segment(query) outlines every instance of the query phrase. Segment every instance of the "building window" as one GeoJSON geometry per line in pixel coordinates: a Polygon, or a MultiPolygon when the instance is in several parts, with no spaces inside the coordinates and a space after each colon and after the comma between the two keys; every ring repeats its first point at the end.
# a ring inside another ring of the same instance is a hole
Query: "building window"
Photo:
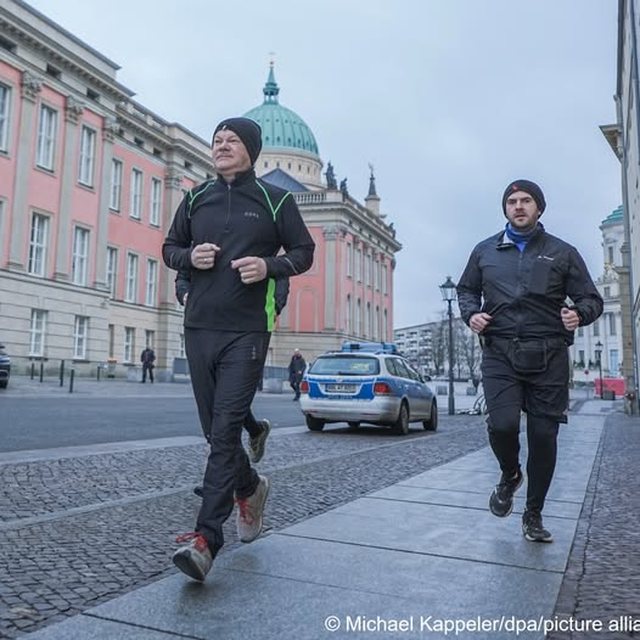
{"type": "Polygon", "coordinates": [[[86,360],[87,339],[88,335],[89,318],[84,316],[75,316],[74,335],[74,350],[73,348],[74,359],[86,360]]]}
{"type": "Polygon", "coordinates": [[[38,357],[42,357],[44,353],[46,328],[47,312],[39,309],[32,309],[31,315],[30,334],[30,341],[29,356],[38,357]]]}
{"type": "Polygon", "coordinates": [[[382,331],[382,321],[379,306],[376,306],[375,314],[376,330],[376,334],[374,338],[379,340],[383,340],[382,331]]]}
{"type": "Polygon", "coordinates": [[[599,337],[600,333],[600,323],[599,319],[598,319],[593,322],[592,326],[593,336],[595,337],[599,337]]]}
{"type": "Polygon", "coordinates": [[[135,327],[125,327],[125,338],[124,342],[123,363],[134,363],[135,336],[135,327]]]}
{"type": "Polygon", "coordinates": [[[49,107],[42,105],[40,111],[40,117],[39,121],[36,158],[36,164],[40,167],[52,171],[54,167],[54,154],[57,124],[57,112],[49,107]]]}
{"type": "Polygon", "coordinates": [[[351,335],[352,329],[352,316],[351,301],[351,297],[348,293],[346,300],[345,317],[346,332],[351,335]]]}
{"type": "Polygon", "coordinates": [[[619,358],[619,353],[617,349],[611,349],[609,352],[609,374],[612,376],[618,376],[620,367],[619,358]]]}
{"type": "Polygon", "coordinates": [[[357,299],[356,308],[356,334],[358,337],[362,336],[363,323],[363,319],[362,314],[363,314],[362,307],[360,299],[357,299]]]}
{"type": "Polygon", "coordinates": [[[108,324],[108,357],[113,360],[115,356],[115,328],[113,324],[108,324]]]}
{"type": "Polygon", "coordinates": [[[107,255],[106,274],[107,286],[109,290],[111,298],[116,298],[116,293],[117,268],[118,250],[112,247],[107,247],[107,255]]]}
{"type": "Polygon", "coordinates": [[[610,296],[610,288],[609,286],[605,286],[604,289],[604,296],[605,298],[609,298],[610,296]]]}
{"type": "Polygon", "coordinates": [[[353,273],[353,246],[351,243],[347,243],[346,254],[346,276],[352,277],[353,273]]]}
{"type": "Polygon", "coordinates": [[[179,355],[178,357],[182,358],[186,358],[185,338],[184,334],[180,334],[179,355]]]}
{"type": "Polygon", "coordinates": [[[369,286],[371,284],[370,279],[370,263],[371,259],[370,254],[366,253],[364,255],[364,282],[365,286],[369,286]]]}
{"type": "Polygon", "coordinates": [[[159,226],[160,222],[161,205],[162,195],[162,181],[156,178],[152,178],[151,193],[150,220],[150,225],[159,226]]]}
{"type": "Polygon", "coordinates": [[[112,160],[110,194],[110,202],[109,206],[111,210],[120,211],[121,195],[122,185],[123,165],[121,161],[114,159],[112,160]]]}
{"type": "Polygon", "coordinates": [[[9,133],[10,100],[11,94],[10,87],[0,84],[0,151],[8,151],[9,133]]]}
{"type": "Polygon", "coordinates": [[[355,276],[357,281],[360,282],[362,279],[362,252],[359,247],[355,252],[355,276]]]}
{"type": "Polygon", "coordinates": [[[610,336],[617,336],[616,318],[614,313],[608,313],[606,314],[608,327],[608,332],[610,336]]]}
{"type": "Polygon", "coordinates": [[[45,276],[49,221],[48,217],[33,213],[30,238],[28,273],[32,275],[43,277],[45,276]]]}
{"type": "Polygon", "coordinates": [[[83,125],[82,129],[79,164],[79,182],[87,186],[93,186],[93,180],[95,157],[95,147],[96,135],[95,131],[83,125]]]}
{"type": "Polygon", "coordinates": [[[136,169],[132,169],[131,184],[130,217],[137,219],[141,219],[142,202],[142,198],[143,176],[142,172],[136,169]]]}
{"type": "MultiPolygon", "coordinates": [[[[385,296],[388,292],[388,269],[386,264],[382,264],[382,292],[385,296]]],[[[386,333],[385,331],[385,335],[386,337],[386,333]]],[[[386,309],[385,312],[386,314],[386,309]]]]}
{"type": "Polygon", "coordinates": [[[580,326],[577,330],[577,337],[583,337],[584,333],[584,327],[580,326]]]}
{"type": "Polygon", "coordinates": [[[614,263],[614,248],[611,246],[609,246],[608,249],[608,259],[609,263],[613,265],[614,263]]]}
{"type": "Polygon", "coordinates": [[[137,294],[138,266],[138,256],[130,253],[127,256],[126,284],[125,301],[130,302],[136,302],[137,294]]]}
{"type": "Polygon", "coordinates": [[[387,340],[388,332],[388,316],[386,308],[383,313],[383,330],[382,341],[386,341],[387,340]]]}
{"type": "Polygon", "coordinates": [[[152,330],[145,330],[145,346],[151,348],[151,349],[155,349],[155,332],[152,330]]]}
{"type": "Polygon", "coordinates": [[[366,325],[367,337],[372,338],[373,336],[373,320],[371,310],[371,306],[370,302],[367,302],[366,311],[366,325]]]}
{"type": "Polygon", "coordinates": [[[72,280],[73,284],[86,286],[87,282],[88,259],[89,245],[89,231],[80,227],[75,227],[74,234],[74,238],[72,262],[72,280]]]}
{"type": "Polygon", "coordinates": [[[157,279],[158,267],[158,263],[156,260],[148,259],[147,264],[146,294],[145,299],[145,304],[148,306],[155,306],[156,302],[157,279]]]}

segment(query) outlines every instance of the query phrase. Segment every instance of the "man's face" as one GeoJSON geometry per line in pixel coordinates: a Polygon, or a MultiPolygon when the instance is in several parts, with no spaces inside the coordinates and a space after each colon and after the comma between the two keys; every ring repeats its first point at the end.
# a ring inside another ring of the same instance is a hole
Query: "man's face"
{"type": "Polygon", "coordinates": [[[534,228],[540,215],[537,204],[533,198],[529,193],[522,191],[517,191],[509,195],[505,203],[506,215],[513,228],[519,231],[527,231],[534,228]]]}
{"type": "Polygon", "coordinates": [[[234,177],[238,174],[251,168],[251,161],[248,153],[244,145],[238,135],[229,129],[217,131],[214,137],[212,149],[212,158],[217,173],[221,174],[225,179],[234,177]]]}

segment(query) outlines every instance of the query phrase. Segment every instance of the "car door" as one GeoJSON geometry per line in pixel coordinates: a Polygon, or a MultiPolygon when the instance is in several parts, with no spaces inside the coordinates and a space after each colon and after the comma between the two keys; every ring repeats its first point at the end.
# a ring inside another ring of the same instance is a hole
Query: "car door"
{"type": "Polygon", "coordinates": [[[408,400],[411,420],[420,413],[419,400],[415,386],[410,373],[404,361],[400,358],[393,358],[392,361],[393,362],[392,367],[398,379],[397,381],[398,385],[402,388],[403,394],[408,400]]]}
{"type": "Polygon", "coordinates": [[[413,368],[411,364],[405,361],[403,361],[408,371],[413,383],[413,390],[415,399],[416,413],[415,417],[418,418],[418,412],[421,418],[429,418],[431,409],[431,393],[429,388],[423,381],[417,370],[413,368]]]}

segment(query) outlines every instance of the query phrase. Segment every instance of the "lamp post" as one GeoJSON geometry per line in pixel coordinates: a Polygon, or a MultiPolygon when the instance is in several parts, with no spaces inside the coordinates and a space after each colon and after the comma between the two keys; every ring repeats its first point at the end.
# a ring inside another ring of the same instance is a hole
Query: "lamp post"
{"type": "Polygon", "coordinates": [[[450,415],[455,415],[454,389],[453,376],[453,327],[452,322],[453,318],[452,305],[456,298],[456,286],[448,275],[446,280],[443,284],[439,286],[442,294],[443,300],[447,302],[448,308],[448,322],[449,340],[448,349],[449,371],[448,413],[450,415]]]}
{"type": "Polygon", "coordinates": [[[595,344],[596,350],[596,355],[599,374],[600,398],[603,399],[603,389],[602,370],[601,355],[601,351],[604,345],[599,341],[595,344]]]}

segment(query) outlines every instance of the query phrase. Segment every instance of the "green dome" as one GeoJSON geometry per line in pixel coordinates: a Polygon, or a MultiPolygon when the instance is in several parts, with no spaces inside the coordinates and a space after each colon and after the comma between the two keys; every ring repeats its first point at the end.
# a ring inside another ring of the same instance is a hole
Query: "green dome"
{"type": "Polygon", "coordinates": [[[311,130],[301,117],[289,109],[279,104],[278,100],[279,88],[276,82],[272,62],[267,81],[263,89],[264,97],[263,104],[245,113],[245,117],[253,119],[261,126],[263,147],[271,149],[278,148],[303,151],[318,156],[318,147],[314,136],[311,130]]]}
{"type": "Polygon", "coordinates": [[[602,224],[604,225],[611,224],[615,224],[623,221],[623,208],[621,204],[620,206],[613,211],[608,217],[603,220],[602,224]]]}

